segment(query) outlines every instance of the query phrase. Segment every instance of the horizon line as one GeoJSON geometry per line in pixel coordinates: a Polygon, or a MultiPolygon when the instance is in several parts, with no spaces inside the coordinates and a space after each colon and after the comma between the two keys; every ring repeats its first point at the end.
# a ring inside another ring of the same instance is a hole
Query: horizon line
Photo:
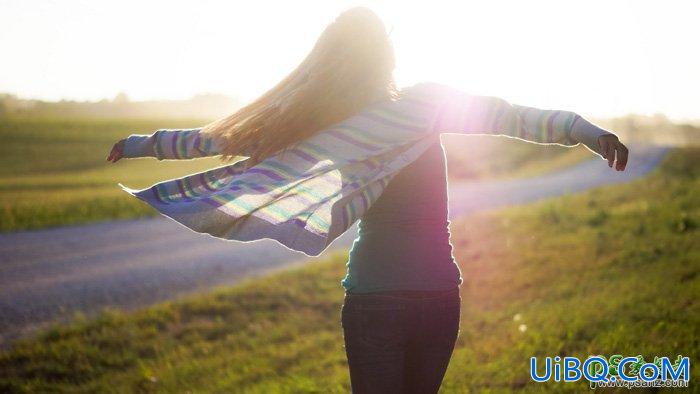
{"type": "MultiPolygon", "coordinates": [[[[6,91],[0,91],[0,97],[9,96],[21,101],[33,101],[54,104],[64,103],[93,104],[104,102],[118,103],[120,96],[124,96],[122,103],[131,103],[135,104],[153,102],[177,102],[190,101],[198,97],[207,96],[213,96],[236,101],[238,105],[243,106],[253,100],[245,100],[238,96],[217,92],[201,92],[192,94],[188,97],[166,98],[158,98],[132,99],[127,92],[120,92],[110,97],[103,97],[99,99],[81,99],[65,97],[58,99],[52,99],[27,96],[12,92],[6,91]]],[[[591,118],[604,119],[616,119],[635,116],[651,118],[661,116],[670,121],[677,124],[689,124],[693,126],[700,126],[700,115],[693,117],[673,117],[661,111],[651,113],[645,112],[627,111],[627,112],[610,115],[592,115],[591,118]]]]}

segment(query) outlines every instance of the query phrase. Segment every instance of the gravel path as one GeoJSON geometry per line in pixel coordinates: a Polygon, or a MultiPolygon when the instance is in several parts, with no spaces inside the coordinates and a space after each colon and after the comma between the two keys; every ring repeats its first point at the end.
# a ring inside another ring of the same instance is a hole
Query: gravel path
{"type": "MultiPolygon", "coordinates": [[[[168,219],[162,218],[109,222],[92,225],[20,232],[0,235],[0,346],[7,346],[10,341],[52,321],[70,318],[77,311],[92,314],[106,307],[134,308],[233,283],[277,269],[316,260],[297,252],[291,251],[270,240],[247,243],[224,241],[205,235],[195,233],[168,219]]],[[[454,217],[479,210],[534,201],[542,198],[576,192],[601,185],[628,181],[646,174],[661,161],[667,148],[637,146],[631,148],[633,155],[626,171],[621,173],[610,170],[602,159],[593,159],[559,171],[531,178],[450,184],[450,215],[454,217]]],[[[331,249],[347,248],[356,235],[352,228],[332,245],[331,249]]]]}

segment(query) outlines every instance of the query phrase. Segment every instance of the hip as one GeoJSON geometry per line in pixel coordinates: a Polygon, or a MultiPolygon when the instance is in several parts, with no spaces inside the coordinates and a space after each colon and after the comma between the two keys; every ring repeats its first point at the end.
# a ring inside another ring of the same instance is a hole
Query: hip
{"type": "Polygon", "coordinates": [[[354,293],[346,292],[344,297],[343,312],[360,312],[366,310],[402,310],[421,309],[434,311],[439,310],[459,309],[461,302],[461,298],[458,285],[448,290],[392,290],[363,293],[354,293]]]}
{"type": "Polygon", "coordinates": [[[349,337],[357,349],[357,338],[367,346],[374,344],[373,348],[387,347],[392,343],[399,347],[410,341],[446,341],[445,345],[451,349],[459,329],[461,309],[461,298],[458,287],[449,290],[441,291],[385,291],[372,293],[352,294],[346,293],[341,312],[341,322],[347,341],[349,337]]]}

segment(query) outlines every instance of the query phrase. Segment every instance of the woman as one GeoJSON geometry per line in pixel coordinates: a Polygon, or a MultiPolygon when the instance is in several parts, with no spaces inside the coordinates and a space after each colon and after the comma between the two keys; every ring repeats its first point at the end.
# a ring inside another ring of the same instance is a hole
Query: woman
{"type": "Polygon", "coordinates": [[[459,331],[461,275],[452,255],[448,226],[445,158],[438,134],[445,132],[501,134],[534,142],[573,146],[581,142],[607,160],[609,165],[624,171],[628,151],[617,137],[571,112],[542,110],[512,105],[498,98],[471,96],[442,85],[428,83],[398,90],[393,82],[394,53],[383,23],[374,13],[363,7],[347,10],[325,29],[312,51],[293,72],[267,93],[232,115],[197,130],[159,130],[150,135],[133,135],[116,143],[107,160],[115,162],[124,157],[188,158],[221,154],[225,160],[246,155],[246,161],[163,183],[141,191],[126,190],[191,229],[227,239],[248,240],[270,238],[315,256],[360,217],[359,234],[350,252],[347,275],[342,282],[346,292],[341,317],[353,393],[437,392],[443,378],[459,331]]]}

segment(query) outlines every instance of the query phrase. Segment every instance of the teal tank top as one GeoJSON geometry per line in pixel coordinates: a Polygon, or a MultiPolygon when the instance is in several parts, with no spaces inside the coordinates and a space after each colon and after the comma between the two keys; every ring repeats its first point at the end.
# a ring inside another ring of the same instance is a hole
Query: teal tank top
{"type": "Polygon", "coordinates": [[[448,290],[462,283],[461,275],[453,257],[449,231],[446,162],[444,152],[438,136],[436,142],[419,158],[400,171],[390,182],[380,197],[363,216],[359,223],[359,234],[352,246],[347,264],[347,275],[341,282],[347,293],[364,293],[395,290],[448,290]]]}

